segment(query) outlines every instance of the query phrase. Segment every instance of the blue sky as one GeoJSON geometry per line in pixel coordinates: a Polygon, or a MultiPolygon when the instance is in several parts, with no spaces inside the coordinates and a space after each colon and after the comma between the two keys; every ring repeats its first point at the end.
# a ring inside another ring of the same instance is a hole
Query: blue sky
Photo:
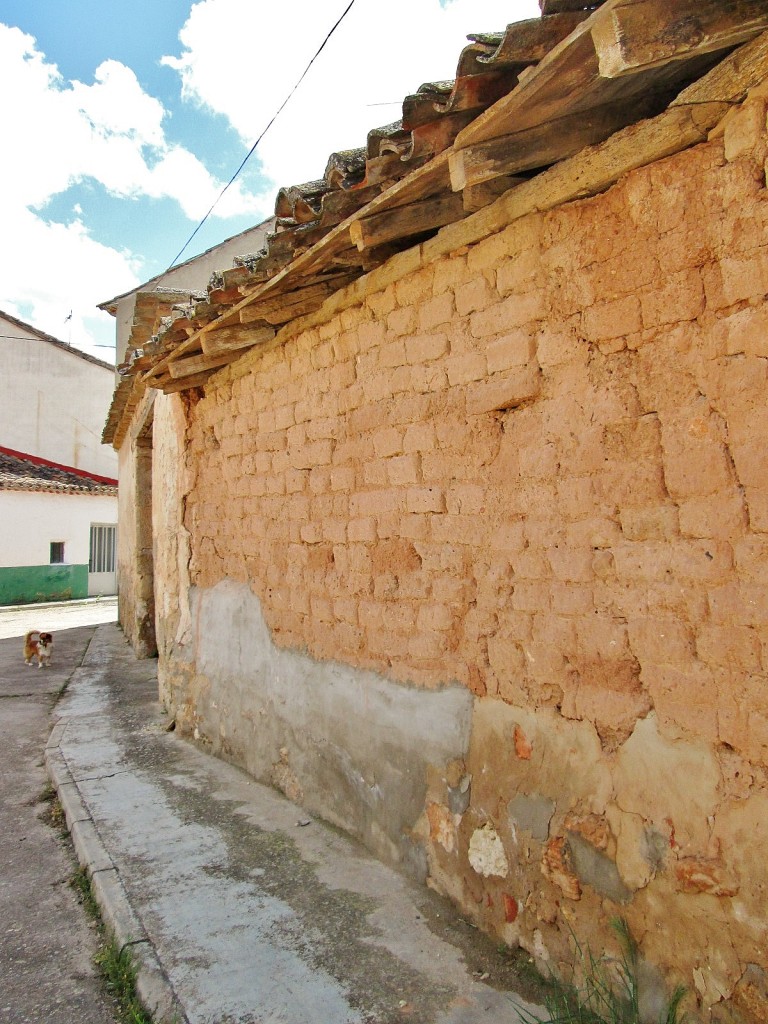
{"type": "MultiPolygon", "coordinates": [[[[0,308],[103,358],[111,359],[114,324],[96,305],[166,269],[300,75],[323,38],[347,6],[348,0],[280,0],[86,0],[0,0],[0,88],[6,98],[0,114],[8,159],[1,160],[0,221],[4,226],[0,248],[0,308]]],[[[539,14],[536,0],[358,0],[238,180],[185,253],[184,259],[269,216],[277,187],[320,177],[330,152],[364,144],[367,129],[397,119],[402,97],[425,81],[452,78],[467,32],[502,30],[508,22],[539,14]]]]}

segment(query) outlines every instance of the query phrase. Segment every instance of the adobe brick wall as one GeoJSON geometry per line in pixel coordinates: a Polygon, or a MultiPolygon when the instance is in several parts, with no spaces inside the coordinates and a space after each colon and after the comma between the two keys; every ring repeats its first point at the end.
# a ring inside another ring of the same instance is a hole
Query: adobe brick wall
{"type": "MultiPolygon", "coordinates": [[[[724,998],[748,1020],[762,1019],[760,988],[768,965],[764,929],[768,824],[768,507],[766,99],[758,93],[730,116],[709,143],[633,173],[601,196],[517,221],[491,238],[432,262],[411,256],[413,270],[366,294],[359,284],[339,309],[285,329],[271,347],[255,350],[213,378],[187,417],[185,525],[191,539],[190,584],[201,595],[227,580],[255,594],[274,644],[430,692],[457,681],[475,696],[472,738],[463,756],[430,769],[423,816],[411,828],[427,852],[429,876],[480,924],[550,964],[567,956],[570,928],[600,950],[610,943],[609,917],[626,915],[650,962],[688,985],[703,1019],[715,1019],[724,998]]],[[[212,683],[187,652],[183,677],[175,681],[172,656],[161,666],[190,726],[205,736],[205,706],[212,683]]],[[[244,748],[225,753],[245,762],[244,748]]]]}

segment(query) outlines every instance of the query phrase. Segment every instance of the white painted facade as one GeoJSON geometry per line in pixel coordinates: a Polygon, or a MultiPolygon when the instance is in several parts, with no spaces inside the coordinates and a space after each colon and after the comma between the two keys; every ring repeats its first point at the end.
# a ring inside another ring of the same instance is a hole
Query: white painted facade
{"type": "Polygon", "coordinates": [[[8,567],[43,565],[50,561],[50,542],[64,542],[65,564],[84,564],[89,562],[89,548],[90,528],[91,524],[114,524],[116,520],[116,498],[108,495],[64,494],[15,490],[0,490],[0,521],[3,525],[0,535],[0,565],[8,567]]]}
{"type": "Polygon", "coordinates": [[[101,443],[101,435],[114,388],[114,372],[109,365],[92,359],[0,311],[0,445],[70,467],[113,479],[117,478],[117,455],[111,448],[101,443]]]}
{"type": "MultiPolygon", "coordinates": [[[[100,440],[114,388],[115,370],[108,364],[83,353],[0,310],[0,448],[113,482],[117,479],[117,454],[100,440]]],[[[91,526],[100,525],[117,528],[117,495],[80,492],[75,485],[58,490],[46,483],[45,468],[41,467],[40,489],[36,489],[34,470],[22,488],[7,477],[0,485],[0,604],[14,604],[116,593],[116,572],[91,573],[91,526]],[[63,556],[60,548],[52,552],[51,543],[63,545],[63,556]]]]}

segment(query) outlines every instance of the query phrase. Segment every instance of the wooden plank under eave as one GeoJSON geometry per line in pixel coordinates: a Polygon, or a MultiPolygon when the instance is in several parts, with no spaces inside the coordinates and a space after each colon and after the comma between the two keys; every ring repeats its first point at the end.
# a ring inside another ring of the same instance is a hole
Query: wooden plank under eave
{"type": "Polygon", "coordinates": [[[636,121],[659,112],[652,95],[646,95],[631,103],[610,104],[590,111],[577,113],[510,135],[491,140],[451,153],[449,160],[452,187],[456,192],[502,175],[511,175],[548,166],[573,155],[586,147],[603,141],[630,121],[636,121]]]}
{"type": "Polygon", "coordinates": [[[464,210],[467,214],[480,210],[494,202],[504,193],[528,180],[526,177],[514,175],[501,175],[475,185],[465,186],[462,192],[464,210]]]}
{"type": "Polygon", "coordinates": [[[433,260],[461,247],[474,244],[503,229],[524,216],[549,210],[572,201],[603,193],[627,173],[706,141],[710,133],[732,106],[728,103],[704,103],[680,107],[671,107],[656,117],[630,126],[618,132],[603,143],[590,147],[550,168],[508,192],[491,205],[444,229],[434,238],[422,244],[423,259],[433,260]]]}
{"type": "Polygon", "coordinates": [[[503,201],[506,213],[513,220],[532,210],[550,209],[563,203],[599,194],[607,189],[627,173],[706,141],[709,133],[727,112],[730,105],[723,103],[707,103],[669,109],[657,117],[625,128],[603,144],[593,147],[553,168],[511,193],[503,201]],[[521,194],[523,189],[529,192],[527,196],[521,194]],[[538,188],[528,190],[533,183],[538,188]]]}
{"type": "Polygon", "coordinates": [[[655,118],[632,125],[617,133],[604,143],[590,148],[557,165],[506,195],[501,201],[505,222],[515,220],[529,213],[545,211],[578,199],[591,197],[605,191],[627,173],[706,141],[709,133],[730,108],[724,103],[705,104],[670,108],[655,118]]]}
{"type": "Polygon", "coordinates": [[[749,90],[755,88],[768,78],[768,30],[750,42],[743,45],[723,60],[705,76],[688,87],[673,101],[672,106],[710,102],[723,102],[738,103],[742,101],[749,90]]]}
{"type": "Polygon", "coordinates": [[[335,275],[330,281],[321,281],[307,287],[266,296],[240,312],[240,323],[247,324],[260,320],[272,324],[282,324],[296,317],[317,310],[331,294],[347,284],[353,277],[348,274],[335,275]]]}
{"type": "MultiPolygon", "coordinates": [[[[241,312],[261,299],[270,296],[277,290],[286,292],[292,280],[299,288],[301,280],[333,265],[333,258],[349,249],[349,228],[362,211],[357,211],[339,224],[329,229],[328,233],[310,249],[296,258],[266,282],[257,286],[247,295],[200,329],[154,367],[146,375],[147,382],[164,374],[169,361],[180,357],[194,346],[199,345],[205,334],[238,320],[241,312]]],[[[364,209],[371,211],[384,209],[435,193],[449,186],[448,155],[447,149],[423,166],[411,171],[405,179],[396,183],[375,197],[364,209]]]]}
{"type": "MultiPolygon", "coordinates": [[[[453,150],[460,150],[497,137],[524,130],[570,114],[615,102],[626,101],[650,91],[661,93],[678,90],[697,73],[703,74],[717,58],[718,47],[726,49],[737,35],[742,35],[745,5],[761,4],[766,7],[764,0],[696,0],[696,7],[710,26],[710,31],[699,38],[690,34],[684,46],[679,29],[679,3],[668,0],[608,0],[535,66],[522,75],[516,88],[483,113],[457,136],[453,150]],[[652,6],[654,18],[635,26],[632,43],[635,65],[617,77],[611,55],[615,46],[615,19],[634,6],[640,7],[647,3],[652,6]],[[671,56],[665,56],[664,39],[666,33],[677,34],[677,45],[671,56]],[[601,71],[601,62],[612,72],[610,77],[601,71]]],[[[758,20],[751,18],[747,31],[753,36],[759,32],[758,20]]],[[[687,6],[692,0],[680,0],[687,6]]]]}
{"type": "Polygon", "coordinates": [[[162,390],[164,394],[171,394],[202,386],[207,382],[211,375],[216,370],[210,369],[187,377],[176,379],[166,377],[147,381],[148,386],[158,390],[162,390]]]}
{"type": "Polygon", "coordinates": [[[465,213],[461,196],[453,194],[423,201],[406,206],[401,206],[357,220],[350,226],[350,236],[360,251],[378,246],[396,239],[408,238],[446,225],[463,217],[465,213]]]}
{"type": "Polygon", "coordinates": [[[592,32],[599,58],[599,70],[602,77],[613,78],[634,72],[640,67],[649,68],[696,53],[702,54],[727,49],[748,41],[768,27],[768,4],[763,0],[677,0],[625,0],[610,10],[608,17],[596,19],[592,32]]]}
{"type": "Polygon", "coordinates": [[[182,358],[169,363],[168,369],[172,378],[177,379],[191,376],[204,371],[210,371],[225,365],[241,354],[239,350],[222,352],[212,355],[200,353],[182,358]]]}
{"type": "Polygon", "coordinates": [[[202,349],[204,353],[211,356],[229,352],[233,352],[260,344],[273,339],[276,332],[274,327],[264,327],[245,329],[241,327],[228,327],[217,329],[201,336],[202,349]]]}

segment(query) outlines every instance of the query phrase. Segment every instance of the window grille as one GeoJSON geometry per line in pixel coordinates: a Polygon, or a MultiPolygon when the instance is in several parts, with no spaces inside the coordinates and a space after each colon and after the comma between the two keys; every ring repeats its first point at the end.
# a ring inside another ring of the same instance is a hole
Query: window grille
{"type": "Polygon", "coordinates": [[[92,524],[90,530],[90,546],[89,573],[106,573],[115,571],[116,555],[116,525],[92,524]]]}
{"type": "Polygon", "coordinates": [[[50,542],[50,564],[60,564],[64,563],[64,552],[65,542],[50,542]]]}

